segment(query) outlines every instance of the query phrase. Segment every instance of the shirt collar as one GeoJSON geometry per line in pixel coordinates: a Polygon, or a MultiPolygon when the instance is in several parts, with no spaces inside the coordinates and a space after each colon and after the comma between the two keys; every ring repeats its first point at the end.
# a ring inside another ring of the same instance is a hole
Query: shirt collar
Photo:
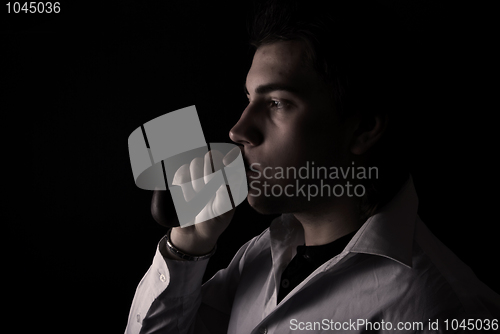
{"type": "MultiPolygon", "coordinates": [[[[418,205],[418,200],[411,175],[408,180],[392,200],[367,220],[350,241],[344,250],[353,253],[362,253],[382,256],[392,259],[409,267],[412,266],[413,235],[418,205]]],[[[275,264],[286,264],[292,259],[296,252],[296,246],[304,243],[303,229],[299,221],[291,214],[283,214],[272,222],[270,229],[272,257],[275,264]]]]}
{"type": "Polygon", "coordinates": [[[369,218],[360,229],[346,247],[347,252],[372,254],[386,257],[399,262],[409,267],[412,267],[412,260],[413,238],[415,222],[417,217],[418,199],[413,183],[411,175],[406,183],[388,204],[381,208],[381,210],[369,218]]]}

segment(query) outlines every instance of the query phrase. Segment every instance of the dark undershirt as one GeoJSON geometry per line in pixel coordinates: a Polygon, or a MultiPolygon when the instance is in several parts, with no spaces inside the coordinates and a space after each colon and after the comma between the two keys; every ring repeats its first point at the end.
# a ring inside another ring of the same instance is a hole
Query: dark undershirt
{"type": "Polygon", "coordinates": [[[346,246],[357,231],[353,232],[325,245],[313,246],[304,246],[306,245],[297,246],[297,252],[295,256],[287,266],[281,276],[280,285],[278,296],[278,303],[291,291],[320,266],[333,257],[341,253],[346,246]]]}

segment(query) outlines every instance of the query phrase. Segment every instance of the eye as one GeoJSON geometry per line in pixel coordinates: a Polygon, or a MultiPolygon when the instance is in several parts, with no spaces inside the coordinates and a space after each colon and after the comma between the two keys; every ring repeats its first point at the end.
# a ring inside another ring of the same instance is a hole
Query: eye
{"type": "Polygon", "coordinates": [[[282,102],[278,100],[272,100],[270,103],[270,107],[276,109],[282,109],[286,106],[285,103],[282,102]]]}

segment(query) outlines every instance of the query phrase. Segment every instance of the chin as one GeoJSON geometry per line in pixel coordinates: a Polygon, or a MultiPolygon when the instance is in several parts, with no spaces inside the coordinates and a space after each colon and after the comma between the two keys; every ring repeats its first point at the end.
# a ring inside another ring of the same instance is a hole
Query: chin
{"type": "Polygon", "coordinates": [[[290,208],[287,208],[290,206],[289,199],[285,198],[275,197],[257,196],[253,196],[249,194],[247,198],[249,205],[256,211],[261,214],[267,215],[272,214],[280,214],[284,213],[291,212],[290,208]]]}

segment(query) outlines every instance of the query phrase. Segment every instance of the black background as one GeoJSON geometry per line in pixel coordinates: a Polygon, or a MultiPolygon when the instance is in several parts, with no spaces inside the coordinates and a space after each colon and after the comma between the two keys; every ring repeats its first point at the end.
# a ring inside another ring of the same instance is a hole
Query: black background
{"type": "MultiPolygon", "coordinates": [[[[2,54],[9,56],[2,63],[2,101],[9,102],[6,115],[15,116],[2,124],[23,154],[15,165],[22,175],[17,177],[23,185],[21,194],[13,196],[16,206],[11,209],[7,225],[16,227],[12,235],[20,246],[12,247],[3,257],[10,259],[8,276],[13,282],[22,284],[16,299],[19,310],[27,310],[25,321],[41,328],[51,327],[55,331],[120,333],[124,331],[135,288],[151,263],[157,243],[166,231],[152,219],[149,209],[152,192],[135,187],[129,160],[127,142],[129,134],[143,123],[171,111],[191,105],[196,105],[207,142],[229,142],[228,133],[247,104],[242,88],[251,60],[245,28],[248,5],[237,2],[177,1],[154,2],[136,1],[113,1],[104,5],[85,2],[61,3],[60,14],[6,14],[6,6],[2,10],[2,54]]],[[[485,15],[490,9],[454,4],[450,7],[439,1],[386,1],[415,34],[415,64],[420,89],[414,102],[420,108],[413,125],[415,129],[412,174],[419,197],[421,217],[435,234],[473,269],[481,280],[498,292],[500,277],[495,265],[497,256],[497,196],[495,160],[497,141],[494,131],[493,89],[490,83],[492,33],[485,15]]],[[[233,222],[220,239],[218,251],[209,264],[206,279],[225,266],[243,243],[266,228],[273,217],[257,215],[246,202],[238,208],[233,222]]]]}

